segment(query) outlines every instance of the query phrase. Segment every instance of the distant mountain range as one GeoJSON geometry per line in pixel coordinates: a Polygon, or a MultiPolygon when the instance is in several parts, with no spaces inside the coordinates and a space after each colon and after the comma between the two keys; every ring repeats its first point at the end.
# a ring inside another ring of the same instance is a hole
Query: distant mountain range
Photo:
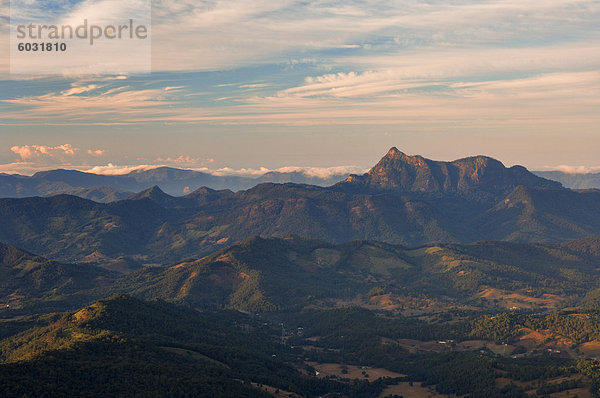
{"type": "Polygon", "coordinates": [[[534,173],[539,176],[545,178],[557,181],[561,183],[564,186],[571,189],[600,189],[600,173],[567,173],[560,171],[535,171],[534,173]]]}
{"type": "MultiPolygon", "coordinates": [[[[286,172],[272,171],[257,177],[218,175],[203,172],[166,167],[158,167],[153,169],[137,170],[121,175],[103,175],[72,170],[59,169],[39,172],[31,176],[0,173],[0,198],[18,198],[36,196],[52,196],[60,194],[68,194],[103,203],[126,199],[135,193],[156,186],[171,196],[183,196],[201,187],[209,187],[216,190],[228,189],[233,191],[246,190],[265,182],[307,184],[328,187],[347,179],[349,174],[339,173],[321,177],[302,170],[286,172]]],[[[600,174],[571,174],[558,171],[535,171],[531,173],[521,166],[506,168],[497,160],[482,156],[462,159],[452,162],[437,162],[418,155],[409,156],[394,148],[368,173],[362,176],[354,175],[347,181],[368,191],[381,190],[399,190],[419,192],[431,192],[438,191],[453,192],[475,187],[486,190],[495,188],[485,184],[500,184],[517,183],[523,185],[553,185],[548,182],[540,183],[533,175],[561,183],[564,187],[575,189],[600,188],[600,174]]]]}
{"type": "Polygon", "coordinates": [[[393,147],[376,166],[363,176],[352,176],[330,188],[311,185],[262,183],[246,191],[214,190],[202,187],[183,197],[170,196],[156,186],[121,201],[103,204],[69,195],[61,195],[45,198],[0,199],[0,240],[60,261],[97,263],[113,269],[130,269],[141,264],[163,264],[189,257],[199,257],[251,236],[282,237],[294,234],[339,243],[360,239],[365,239],[412,246],[433,242],[471,242],[479,240],[504,240],[518,242],[554,242],[600,234],[600,191],[578,192],[563,188],[559,183],[541,178],[518,166],[506,168],[498,161],[485,157],[472,157],[450,162],[436,162],[417,156],[406,156],[393,147]]]}
{"type": "Polygon", "coordinates": [[[318,177],[302,171],[282,172],[270,172],[258,177],[220,176],[202,172],[165,167],[159,167],[154,169],[144,170],[138,170],[122,175],[102,175],[72,170],[54,170],[39,172],[31,176],[0,174],[0,197],[11,198],[38,196],[51,196],[61,194],[73,195],[99,202],[109,202],[125,199],[134,193],[157,185],[164,191],[175,196],[180,196],[205,186],[215,189],[229,189],[235,191],[247,189],[264,182],[283,183],[304,183],[325,186],[332,185],[347,177],[347,174],[335,174],[325,177],[318,177]]]}

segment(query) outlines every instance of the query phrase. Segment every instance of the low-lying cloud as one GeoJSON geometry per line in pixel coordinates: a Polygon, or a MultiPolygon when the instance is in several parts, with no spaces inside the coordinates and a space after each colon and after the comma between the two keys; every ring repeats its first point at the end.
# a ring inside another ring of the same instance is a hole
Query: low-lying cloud
{"type": "Polygon", "coordinates": [[[321,167],[310,167],[287,166],[278,168],[271,168],[262,167],[256,168],[242,168],[236,169],[227,167],[216,169],[203,168],[194,170],[217,176],[231,176],[254,177],[259,177],[268,173],[299,173],[309,177],[324,179],[332,178],[336,176],[354,174],[360,174],[365,173],[368,169],[356,166],[343,166],[321,167]]]}
{"type": "MultiPolygon", "coordinates": [[[[338,176],[345,176],[351,174],[360,174],[365,173],[368,169],[356,166],[311,167],[285,166],[287,167],[273,168],[274,169],[264,167],[254,168],[234,168],[226,167],[215,169],[211,169],[206,167],[194,168],[185,168],[188,170],[193,170],[216,176],[259,177],[271,172],[280,173],[299,173],[309,177],[324,179],[332,178],[338,176]]],[[[123,175],[135,171],[142,171],[156,169],[156,168],[170,166],[167,162],[159,165],[125,165],[121,166],[110,163],[103,166],[96,166],[80,170],[89,173],[108,175],[123,175]]]]}
{"type": "Polygon", "coordinates": [[[155,169],[162,166],[158,165],[150,165],[120,166],[109,163],[106,165],[100,165],[85,169],[79,170],[84,172],[89,173],[104,175],[124,175],[134,171],[143,171],[155,169]]]}
{"type": "Polygon", "coordinates": [[[593,167],[579,166],[560,165],[552,168],[549,167],[550,171],[559,171],[568,174],[588,174],[600,172],[600,166],[593,167]]]}

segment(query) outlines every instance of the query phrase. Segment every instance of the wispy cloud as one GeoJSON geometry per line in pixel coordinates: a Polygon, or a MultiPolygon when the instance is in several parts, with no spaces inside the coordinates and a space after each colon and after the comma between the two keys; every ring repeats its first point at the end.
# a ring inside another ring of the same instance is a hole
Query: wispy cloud
{"type": "MultiPolygon", "coordinates": [[[[91,84],[83,86],[75,81],[70,89],[59,92],[52,92],[35,96],[27,96],[14,99],[7,99],[0,101],[15,106],[14,110],[2,114],[5,121],[26,119],[29,124],[39,123],[43,124],[55,122],[60,123],[127,123],[154,119],[158,120],[162,114],[161,109],[167,109],[171,99],[180,89],[171,87],[144,89],[136,89],[129,86],[106,86],[91,84]]],[[[167,110],[164,114],[170,114],[167,110]]]]}
{"type": "Polygon", "coordinates": [[[155,160],[158,162],[162,162],[166,164],[172,164],[186,166],[196,166],[209,164],[214,162],[215,160],[211,158],[202,158],[194,157],[187,155],[182,155],[175,157],[160,157],[155,160]]]}
{"type": "MultiPolygon", "coordinates": [[[[585,40],[596,45],[600,35],[597,29],[600,12],[600,6],[596,0],[544,0],[533,2],[510,0],[472,1],[435,1],[425,2],[413,0],[390,2],[375,0],[358,1],[284,0],[275,2],[266,0],[241,1],[213,0],[198,2],[194,0],[166,0],[153,3],[153,71],[221,70],[247,66],[286,62],[299,56],[325,59],[331,65],[345,65],[353,59],[361,64],[376,64],[377,69],[385,66],[378,62],[391,54],[395,57],[406,51],[426,52],[469,48],[474,55],[482,49],[496,47],[523,48],[585,40]]],[[[85,0],[73,8],[64,8],[62,22],[78,23],[85,17],[100,21],[109,20],[116,15],[135,15],[135,9],[146,0],[125,2],[113,0],[85,0]]]]}
{"type": "Polygon", "coordinates": [[[480,45],[528,44],[522,41],[526,37],[530,42],[545,41],[554,37],[570,38],[587,28],[592,32],[600,10],[597,2],[592,0],[552,0],[533,2],[511,1],[448,1],[420,2],[416,1],[384,2],[377,0],[340,2],[336,1],[283,1],[273,2],[265,0],[233,2],[221,0],[202,2],[172,0],[162,2],[156,7],[153,30],[155,34],[155,50],[154,66],[159,69],[217,69],[282,60],[292,53],[332,49],[369,50],[361,55],[366,59],[394,49],[419,48],[425,46],[445,48],[468,44],[475,50],[480,45]],[[198,45],[183,51],[181,37],[185,37],[198,45]]]}
{"type": "Polygon", "coordinates": [[[1,116],[0,124],[112,124],[167,123],[272,124],[289,125],[419,123],[426,121],[467,121],[475,115],[481,120],[555,120],[560,117],[567,122],[573,118],[599,120],[595,108],[600,101],[600,74],[597,68],[600,63],[600,40],[595,44],[588,41],[519,48],[468,48],[412,50],[373,57],[343,57],[338,60],[356,66],[357,70],[305,76],[304,81],[292,86],[288,82],[216,84],[213,93],[199,93],[192,74],[186,85],[173,85],[168,81],[161,87],[143,80],[129,81],[127,85],[116,79],[94,81],[89,79],[72,82],[71,87],[62,91],[0,100],[10,108],[1,116]]]}

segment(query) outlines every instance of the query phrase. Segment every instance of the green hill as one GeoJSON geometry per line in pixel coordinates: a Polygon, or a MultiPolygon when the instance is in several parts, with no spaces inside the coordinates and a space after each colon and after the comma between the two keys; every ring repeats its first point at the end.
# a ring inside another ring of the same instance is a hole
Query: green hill
{"type": "Polygon", "coordinates": [[[112,396],[179,397],[200,396],[223,397],[254,397],[271,396],[260,390],[259,385],[267,385],[311,397],[334,393],[349,396],[376,396],[381,390],[381,385],[364,383],[347,384],[304,376],[295,364],[296,356],[291,349],[280,344],[275,330],[238,313],[202,314],[195,311],[159,302],[144,302],[125,296],[116,296],[97,302],[74,313],[64,314],[60,319],[45,326],[35,327],[1,341],[0,396],[104,396],[108,393],[112,396]]]}

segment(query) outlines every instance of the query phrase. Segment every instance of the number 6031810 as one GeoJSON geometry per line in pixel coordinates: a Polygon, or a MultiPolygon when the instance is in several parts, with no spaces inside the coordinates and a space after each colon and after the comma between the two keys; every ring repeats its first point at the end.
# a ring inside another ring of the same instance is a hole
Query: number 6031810
{"type": "Polygon", "coordinates": [[[33,52],[63,52],[67,50],[67,46],[66,43],[55,43],[43,42],[39,43],[36,42],[32,43],[18,43],[17,47],[18,51],[33,52]]]}

